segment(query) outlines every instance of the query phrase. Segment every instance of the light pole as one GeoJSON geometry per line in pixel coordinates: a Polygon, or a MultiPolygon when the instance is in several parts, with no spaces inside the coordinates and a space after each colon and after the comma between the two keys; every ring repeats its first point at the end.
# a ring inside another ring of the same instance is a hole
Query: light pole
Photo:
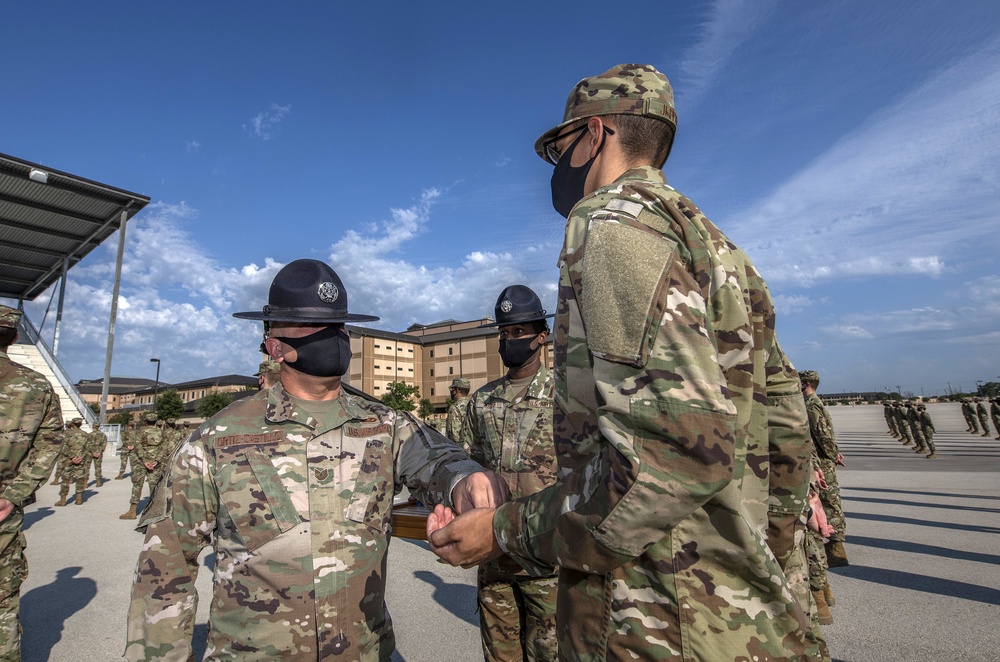
{"type": "Polygon", "coordinates": [[[149,362],[155,362],[157,366],[156,370],[156,374],[154,390],[154,394],[153,409],[155,413],[156,402],[158,395],[158,385],[159,379],[160,365],[161,361],[157,358],[151,358],[149,362]]]}

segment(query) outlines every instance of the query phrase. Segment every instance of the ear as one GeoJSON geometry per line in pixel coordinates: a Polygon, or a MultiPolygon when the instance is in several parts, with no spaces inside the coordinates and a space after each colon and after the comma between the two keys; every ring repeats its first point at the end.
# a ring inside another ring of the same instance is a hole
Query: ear
{"type": "Polygon", "coordinates": [[[590,139],[589,159],[595,158],[603,140],[607,138],[603,128],[604,126],[603,121],[598,117],[592,117],[588,120],[587,129],[590,139]]]}
{"type": "Polygon", "coordinates": [[[268,338],[264,341],[264,345],[268,352],[270,358],[280,363],[284,361],[284,356],[282,343],[277,338],[268,338]]]}

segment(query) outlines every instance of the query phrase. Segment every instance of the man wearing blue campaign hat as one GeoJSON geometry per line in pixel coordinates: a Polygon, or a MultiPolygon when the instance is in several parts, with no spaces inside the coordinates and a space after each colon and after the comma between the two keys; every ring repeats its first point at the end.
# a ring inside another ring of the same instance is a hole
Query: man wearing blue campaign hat
{"type": "Polygon", "coordinates": [[[139,526],[146,528],[146,542],[140,555],[129,615],[127,660],[188,659],[197,601],[194,585],[201,548],[213,544],[216,566],[207,656],[215,658],[324,659],[343,654],[346,659],[388,659],[394,647],[392,624],[384,604],[386,561],[393,497],[405,484],[423,502],[449,504],[460,510],[500,503],[507,495],[499,479],[469,459],[458,446],[405,413],[345,392],[340,381],[349,368],[352,348],[344,323],[378,320],[374,316],[349,313],[347,289],[335,271],[320,261],[304,259],[292,262],[279,271],[271,285],[268,302],[261,311],[237,313],[236,317],[263,321],[269,326],[264,348],[281,367],[279,382],[229,406],[205,423],[173,454],[167,479],[139,526]]]}

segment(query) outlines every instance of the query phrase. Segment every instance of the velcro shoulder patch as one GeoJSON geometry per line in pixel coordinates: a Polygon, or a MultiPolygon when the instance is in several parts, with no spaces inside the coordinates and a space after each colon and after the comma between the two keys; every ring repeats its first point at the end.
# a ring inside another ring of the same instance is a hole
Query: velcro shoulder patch
{"type": "Polygon", "coordinates": [[[637,202],[629,200],[616,198],[610,201],[605,207],[606,210],[624,213],[636,219],[644,209],[643,205],[637,202]]]}

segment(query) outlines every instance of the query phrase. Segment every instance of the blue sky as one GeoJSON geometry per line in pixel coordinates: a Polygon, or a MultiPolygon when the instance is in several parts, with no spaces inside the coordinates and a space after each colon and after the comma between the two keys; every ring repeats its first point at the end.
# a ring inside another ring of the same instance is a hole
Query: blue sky
{"type": "MultiPolygon", "coordinates": [[[[153,202],[129,224],[113,375],[153,376],[152,355],[163,359],[161,378],[173,382],[216,374],[253,372],[260,328],[230,313],[259,308],[276,269],[299,256],[327,260],[346,282],[353,312],[381,315],[380,328],[399,332],[412,323],[488,316],[500,288],[515,281],[531,285],[553,309],[563,221],[550,206],[549,167],[532,150],[533,139],[560,120],[566,96],[576,81],[622,62],[647,62],[662,70],[676,87],[678,138],[665,170],[669,179],[750,255],[769,283],[778,309],[778,337],[797,367],[821,371],[821,392],[894,388],[930,395],[1000,378],[1000,5],[994,2],[803,2],[761,1],[640,3],[642,15],[605,3],[234,3],[47,2],[6,5],[0,33],[8,58],[2,89],[0,152],[147,195],[153,202]]],[[[71,271],[59,356],[73,379],[101,376],[116,244],[113,238],[71,271]]],[[[49,301],[48,292],[27,308],[37,325],[49,301]]]]}

